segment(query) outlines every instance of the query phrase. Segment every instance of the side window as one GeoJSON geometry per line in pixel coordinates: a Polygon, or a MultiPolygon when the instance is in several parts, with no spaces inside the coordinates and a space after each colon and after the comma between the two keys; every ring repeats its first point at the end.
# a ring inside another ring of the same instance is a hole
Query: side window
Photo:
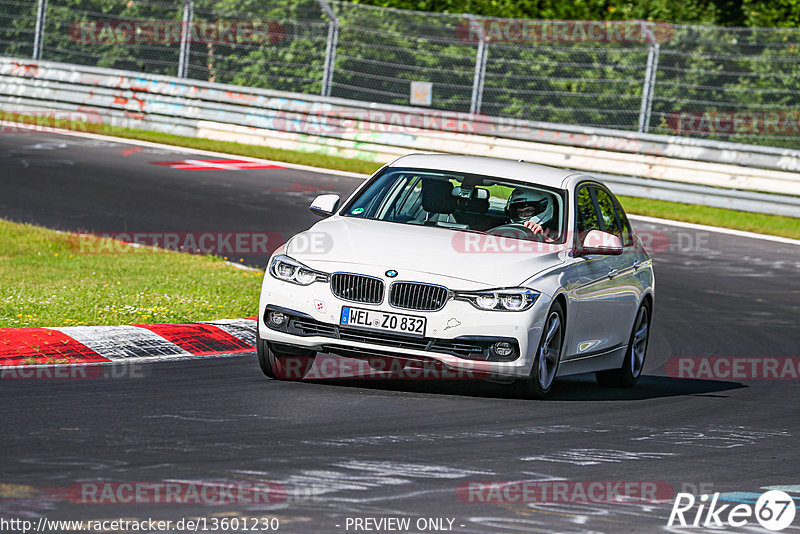
{"type": "Polygon", "coordinates": [[[591,230],[600,228],[589,186],[583,186],[578,191],[576,198],[577,222],[577,231],[579,242],[582,242],[586,234],[591,230]]]}
{"type": "Polygon", "coordinates": [[[599,188],[593,188],[597,202],[597,206],[599,210],[598,214],[601,224],[601,230],[614,235],[619,236],[622,240],[620,224],[615,208],[615,204],[610,194],[604,190],[599,188]]]}
{"type": "Polygon", "coordinates": [[[415,177],[416,183],[411,187],[407,187],[402,197],[397,200],[393,208],[394,212],[394,216],[389,220],[400,221],[407,221],[414,220],[419,212],[421,203],[422,181],[420,177],[415,177]]]}
{"type": "Polygon", "coordinates": [[[624,210],[616,197],[614,197],[616,211],[622,228],[622,240],[623,246],[633,246],[633,232],[630,223],[624,210]]]}

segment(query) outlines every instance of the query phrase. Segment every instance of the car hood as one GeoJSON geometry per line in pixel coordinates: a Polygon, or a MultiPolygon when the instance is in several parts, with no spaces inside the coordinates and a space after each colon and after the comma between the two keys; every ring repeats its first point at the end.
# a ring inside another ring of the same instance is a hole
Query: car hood
{"type": "Polygon", "coordinates": [[[437,278],[450,278],[474,282],[489,287],[516,287],[538,273],[564,262],[565,245],[552,245],[430,226],[422,226],[337,216],[333,216],[318,223],[306,231],[296,235],[287,244],[285,253],[311,267],[326,271],[348,270],[352,272],[367,272],[357,266],[370,267],[369,272],[393,269],[400,273],[399,279],[408,279],[411,272],[432,274],[437,278]]]}

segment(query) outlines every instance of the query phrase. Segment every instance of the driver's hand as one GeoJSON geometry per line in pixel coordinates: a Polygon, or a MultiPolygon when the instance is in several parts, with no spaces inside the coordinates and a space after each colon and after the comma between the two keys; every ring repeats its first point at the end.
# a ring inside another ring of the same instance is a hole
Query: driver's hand
{"type": "Polygon", "coordinates": [[[545,233],[543,227],[539,224],[531,221],[527,221],[522,224],[527,228],[529,229],[535,234],[541,234],[545,233]]]}

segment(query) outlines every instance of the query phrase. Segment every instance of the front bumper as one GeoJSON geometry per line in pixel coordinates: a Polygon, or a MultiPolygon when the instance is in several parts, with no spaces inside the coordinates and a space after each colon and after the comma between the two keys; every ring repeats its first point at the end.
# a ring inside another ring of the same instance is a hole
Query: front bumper
{"type": "Polygon", "coordinates": [[[409,311],[390,307],[386,302],[379,304],[364,304],[347,302],[334,296],[327,284],[317,283],[307,286],[299,286],[276,280],[267,273],[262,289],[258,326],[260,337],[269,342],[357,358],[388,357],[427,362],[437,361],[452,369],[478,371],[500,377],[529,377],[535,348],[538,344],[550,299],[542,294],[532,308],[524,312],[502,312],[478,310],[467,302],[451,300],[439,311],[409,311]],[[358,329],[339,325],[342,305],[389,312],[425,316],[427,323],[425,337],[421,338],[379,331],[358,329]],[[281,328],[269,327],[265,321],[265,315],[268,309],[280,310],[289,318],[281,328]],[[502,360],[491,348],[498,340],[512,343],[515,351],[513,359],[502,360]]]}
{"type": "Polygon", "coordinates": [[[312,337],[317,336],[347,342],[359,341],[363,343],[398,349],[407,349],[451,355],[470,360],[485,361],[513,361],[520,357],[518,341],[514,338],[486,336],[461,336],[451,339],[419,337],[361,328],[357,328],[321,322],[308,315],[289,309],[267,304],[262,320],[266,326],[272,330],[302,337],[312,337]],[[496,343],[505,343],[512,347],[511,355],[498,354],[495,348],[496,343]],[[286,319],[279,325],[275,325],[269,318],[270,312],[277,312],[286,319]]]}

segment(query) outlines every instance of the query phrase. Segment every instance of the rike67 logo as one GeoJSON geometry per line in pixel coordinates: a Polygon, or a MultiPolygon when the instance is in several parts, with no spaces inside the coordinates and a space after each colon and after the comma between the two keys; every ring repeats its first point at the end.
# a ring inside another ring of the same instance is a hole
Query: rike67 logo
{"type": "Polygon", "coordinates": [[[708,528],[743,527],[756,520],[763,528],[773,531],[780,531],[791,525],[796,515],[796,506],[791,496],[784,491],[776,490],[771,490],[760,495],[755,504],[743,503],[718,504],[720,493],[714,493],[709,500],[709,495],[703,495],[698,499],[690,493],[677,493],[667,524],[668,527],[708,528]],[[692,510],[698,505],[696,511],[692,510]]]}

